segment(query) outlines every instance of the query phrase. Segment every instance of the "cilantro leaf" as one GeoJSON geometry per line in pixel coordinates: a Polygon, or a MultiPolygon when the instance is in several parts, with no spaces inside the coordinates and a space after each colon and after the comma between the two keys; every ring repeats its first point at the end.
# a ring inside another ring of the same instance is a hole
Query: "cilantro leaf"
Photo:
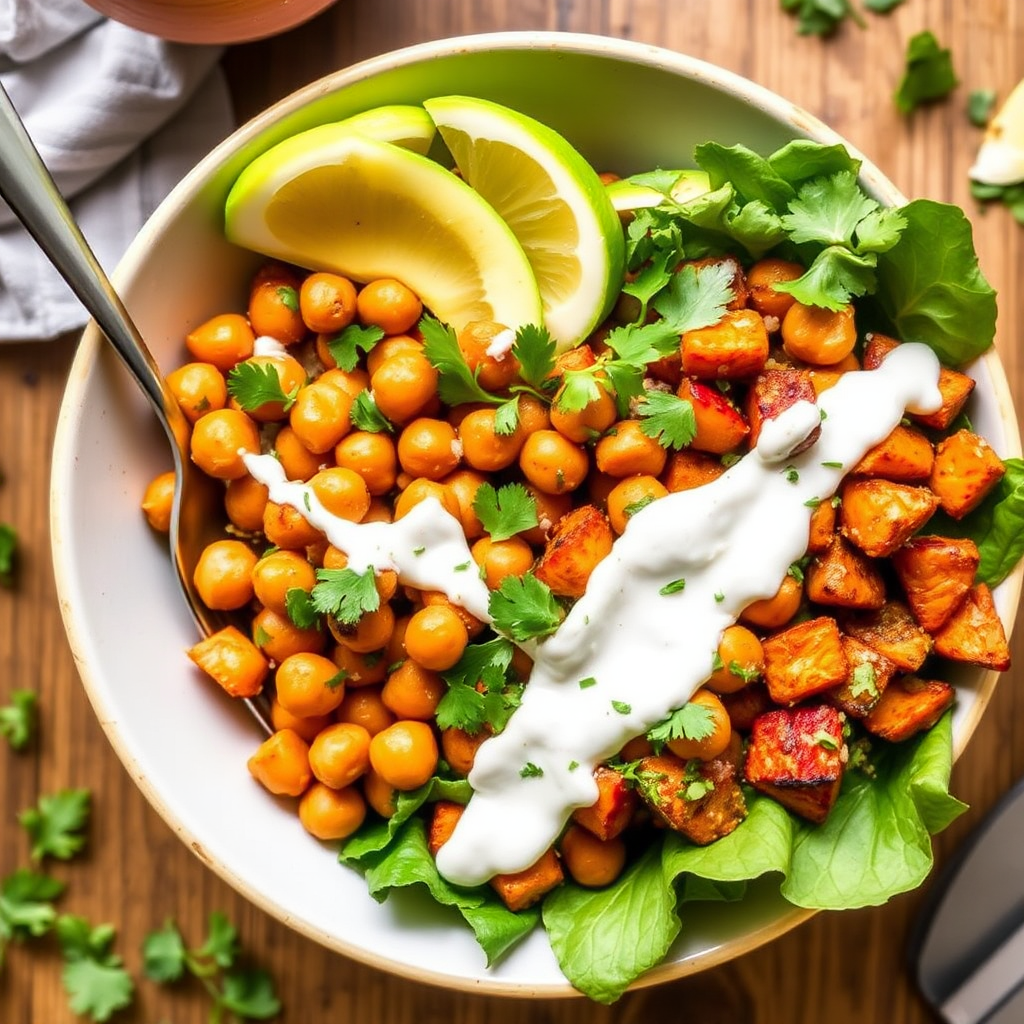
{"type": "Polygon", "coordinates": [[[489,612],[495,629],[518,641],[551,634],[557,629],[562,619],[562,611],[550,589],[530,571],[521,577],[509,576],[504,579],[498,589],[490,593],[489,612]]]}
{"type": "Polygon", "coordinates": [[[484,483],[477,490],[473,503],[473,509],[492,541],[501,541],[538,525],[537,505],[536,500],[522,484],[514,483],[502,486],[497,490],[490,484],[484,483]]]}
{"type": "Polygon", "coordinates": [[[394,433],[395,427],[379,410],[369,390],[363,390],[357,396],[352,405],[350,412],[350,419],[357,428],[364,431],[375,433],[383,432],[394,433]]]}
{"type": "Polygon", "coordinates": [[[600,397],[600,387],[597,380],[597,374],[605,369],[599,362],[592,366],[582,369],[564,371],[563,382],[556,397],[555,402],[559,410],[566,413],[583,411],[591,402],[597,401],[600,397]]]}
{"type": "Polygon", "coordinates": [[[310,592],[300,587],[292,587],[285,592],[285,610],[290,621],[299,629],[310,629],[316,627],[319,622],[319,617],[311,596],[310,592]]]}
{"type": "Polygon", "coordinates": [[[237,931],[223,913],[215,911],[209,915],[207,936],[202,946],[195,951],[196,956],[210,959],[220,967],[226,969],[232,966],[239,951],[237,931]]]}
{"type": "Polygon", "coordinates": [[[425,314],[418,324],[424,340],[424,355],[439,372],[438,393],[444,403],[451,406],[472,402],[499,404],[505,399],[495,397],[483,389],[478,382],[477,377],[468,366],[451,327],[441,324],[437,319],[425,314]]]}
{"type": "Polygon", "coordinates": [[[86,789],[65,789],[51,796],[44,796],[39,799],[38,806],[21,812],[19,819],[32,841],[31,856],[34,861],[39,861],[48,855],[65,861],[81,850],[85,842],[83,831],[88,823],[90,811],[90,792],[86,789]]]}
{"type": "Polygon", "coordinates": [[[812,241],[828,244],[852,246],[853,234],[859,222],[878,207],[878,203],[866,195],[858,186],[855,174],[851,170],[828,177],[815,178],[805,183],[788,207],[789,212],[782,217],[782,223],[792,241],[799,243],[812,241]]]}
{"type": "Polygon", "coordinates": [[[987,124],[997,97],[995,91],[990,89],[979,89],[969,92],[967,110],[970,122],[977,127],[984,128],[987,124]]]}
{"type": "Polygon", "coordinates": [[[3,963],[5,947],[10,940],[20,941],[30,936],[37,937],[44,935],[51,929],[57,916],[52,902],[64,892],[64,884],[46,875],[26,869],[18,869],[0,882],[0,967],[3,963]]]}
{"type": "Polygon", "coordinates": [[[520,364],[519,375],[526,383],[539,390],[544,387],[546,379],[555,367],[556,344],[545,327],[531,324],[522,326],[517,333],[515,342],[512,347],[512,353],[520,364]]]}
{"type": "Polygon", "coordinates": [[[905,58],[905,71],[894,97],[897,108],[905,115],[911,113],[919,104],[943,98],[959,84],[952,63],[951,51],[941,47],[933,33],[925,30],[911,37],[908,42],[905,58]]]}
{"type": "Polygon", "coordinates": [[[667,285],[672,275],[668,267],[678,261],[678,255],[673,248],[655,252],[647,262],[643,264],[634,278],[623,285],[623,292],[638,300],[639,306],[635,319],[635,324],[643,324],[646,319],[648,306],[652,298],[667,285]]]}
{"type": "Polygon", "coordinates": [[[610,331],[605,340],[618,359],[637,367],[644,367],[651,362],[673,353],[679,349],[679,333],[666,320],[658,320],[650,323],[621,325],[610,331]]]}
{"type": "Polygon", "coordinates": [[[162,983],[177,981],[184,975],[186,968],[186,948],[180,932],[172,921],[166,921],[162,929],[146,934],[142,947],[144,975],[151,980],[162,983]]]}
{"type": "Polygon", "coordinates": [[[8,587],[13,586],[17,546],[17,535],[15,529],[8,524],[0,523],[0,586],[8,587]]]}
{"type": "Polygon", "coordinates": [[[337,621],[346,625],[356,625],[364,613],[376,611],[380,603],[379,593],[376,588],[375,575],[372,569],[360,574],[350,568],[338,569],[320,569],[316,571],[317,583],[310,593],[312,607],[318,613],[332,615],[337,621]]]}
{"type": "Polygon", "coordinates": [[[835,311],[841,309],[848,304],[852,296],[858,296],[874,292],[876,285],[876,269],[877,259],[875,253],[858,254],[843,246],[833,245],[823,250],[815,259],[805,274],[793,281],[776,283],[772,286],[777,290],[791,294],[801,303],[825,308],[835,311]]]}
{"type": "Polygon", "coordinates": [[[671,326],[672,330],[679,334],[717,324],[725,314],[726,308],[735,296],[732,284],[735,274],[735,266],[729,259],[721,262],[698,267],[689,264],[673,276],[666,290],[654,300],[653,306],[671,326]]]}
{"type": "Polygon", "coordinates": [[[904,0],[864,0],[864,6],[875,13],[887,13],[891,11],[901,4],[904,0]]]}
{"type": "Polygon", "coordinates": [[[134,994],[134,986],[131,976],[123,966],[121,958],[110,951],[116,933],[112,925],[104,924],[92,928],[83,918],[71,915],[62,915],[56,922],[56,933],[66,962],[62,972],[62,982],[69,995],[69,1006],[74,1013],[89,1016],[93,1021],[102,1022],[108,1020],[114,1012],[130,1005],[134,994]]]}
{"type": "Polygon", "coordinates": [[[5,706],[0,706],[0,735],[6,738],[12,749],[19,751],[25,749],[34,736],[37,719],[37,698],[35,692],[24,690],[13,690],[10,695],[11,703],[5,706]]]}
{"type": "Polygon", "coordinates": [[[381,327],[375,325],[365,326],[350,324],[327,342],[328,349],[337,366],[347,372],[351,372],[358,364],[361,353],[369,353],[380,340],[384,338],[385,333],[381,327]]]}
{"type": "Polygon", "coordinates": [[[283,305],[292,312],[300,312],[300,304],[299,295],[296,289],[290,285],[282,285],[276,288],[276,294],[283,305]]]}
{"type": "Polygon", "coordinates": [[[798,19],[797,31],[802,35],[812,35],[827,36],[833,34],[846,17],[855,14],[849,0],[781,0],[782,8],[787,11],[796,15],[798,19]]]}
{"type": "Polygon", "coordinates": [[[514,434],[519,424],[519,408],[518,395],[513,397],[495,409],[494,430],[496,435],[503,436],[510,436],[514,434]]]}
{"type": "Polygon", "coordinates": [[[690,444],[696,435],[696,420],[692,404],[689,400],[679,398],[673,394],[654,390],[646,392],[642,402],[637,405],[637,413],[640,418],[640,429],[646,435],[657,440],[665,448],[679,449],[690,444]]]}
{"type": "Polygon", "coordinates": [[[863,696],[874,698],[879,695],[876,672],[871,662],[863,662],[854,668],[851,679],[850,692],[851,697],[856,698],[863,696]]]}
{"type": "Polygon", "coordinates": [[[224,976],[222,991],[218,1000],[218,1005],[243,1019],[268,1020],[280,1013],[281,1005],[274,989],[273,981],[267,972],[259,969],[249,969],[229,973],[224,976]]]}
{"type": "Polygon", "coordinates": [[[459,661],[443,675],[448,690],[437,706],[436,717],[439,728],[457,727],[473,736],[486,727],[493,732],[501,731],[518,702],[521,687],[508,686],[507,675],[514,649],[507,639],[499,637],[484,643],[468,645],[459,661]]]}
{"type": "Polygon", "coordinates": [[[714,718],[712,710],[705,705],[689,702],[673,712],[665,719],[651,728],[646,736],[658,752],[669,741],[682,738],[697,742],[708,738],[714,731],[714,718]]]}
{"type": "Polygon", "coordinates": [[[286,412],[293,405],[299,390],[297,385],[289,393],[284,392],[279,375],[272,364],[243,361],[232,367],[227,376],[227,391],[238,403],[243,410],[249,411],[254,410],[268,403],[280,403],[286,412]]]}

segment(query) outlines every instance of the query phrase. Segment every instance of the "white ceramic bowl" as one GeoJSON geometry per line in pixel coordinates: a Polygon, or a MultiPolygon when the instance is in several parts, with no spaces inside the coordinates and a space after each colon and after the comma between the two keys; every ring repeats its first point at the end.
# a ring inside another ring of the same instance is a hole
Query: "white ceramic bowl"
{"type": "MultiPolygon", "coordinates": [[[[381,906],[367,896],[361,877],[337,864],[334,851],[305,834],[289,804],[276,802],[251,780],[244,764],[261,738],[244,711],[191,669],[183,651],[195,641],[194,625],[177,591],[166,547],[147,527],[137,505],[146,481],[170,464],[164,441],[141,396],[93,329],[87,330],[73,367],[55,442],[51,513],[56,574],[70,642],[94,709],[126,768],[158,811],[200,858],[257,905],[314,939],[349,956],[406,976],[473,991],[548,996],[571,993],[540,930],[490,971],[469,930],[415,892],[403,891],[381,906]]],[[[205,159],[160,207],[127,253],[116,274],[117,285],[162,365],[170,369],[182,361],[185,332],[214,313],[244,308],[248,276],[258,259],[231,246],[221,236],[221,209],[229,185],[248,160],[290,133],[384,103],[409,102],[454,92],[484,96],[532,114],[564,133],[599,168],[628,173],[658,166],[688,166],[695,143],[711,139],[768,152],[795,136],[831,143],[842,140],[810,115],[746,80],[690,58],[648,46],[598,37],[530,33],[461,38],[413,47],[351,67],[299,91],[248,124],[205,159]]],[[[783,902],[771,884],[760,884],[739,904],[688,909],[686,929],[665,963],[642,980],[649,983],[700,970],[759,945],[809,916],[783,902]]],[[[970,418],[1004,457],[1021,453],[1005,378],[994,354],[974,366],[979,383],[970,418]]],[[[995,674],[965,670],[955,728],[958,753],[971,733],[994,685],[995,674]]],[[[900,193],[868,162],[862,183],[882,203],[902,203],[900,193]]],[[[1021,581],[1017,574],[998,591],[1004,621],[1012,622],[1021,581]]]]}

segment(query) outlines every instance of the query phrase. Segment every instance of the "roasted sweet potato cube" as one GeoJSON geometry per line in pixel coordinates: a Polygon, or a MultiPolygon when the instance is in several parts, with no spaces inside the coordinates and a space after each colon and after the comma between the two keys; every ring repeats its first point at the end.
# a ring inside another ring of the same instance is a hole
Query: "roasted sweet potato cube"
{"type": "Polygon", "coordinates": [[[740,733],[748,733],[758,716],[773,708],[773,703],[766,687],[761,683],[752,683],[739,690],[719,696],[729,716],[734,736],[740,733]]]}
{"type": "Polygon", "coordinates": [[[642,758],[637,771],[640,795],[658,820],[684,835],[697,845],[706,845],[732,832],[746,816],[746,806],[742,791],[736,780],[737,768],[729,760],[718,758],[705,762],[694,760],[686,762],[670,754],[642,758]]]}
{"type": "MultiPolygon", "coordinates": [[[[748,391],[745,409],[750,428],[749,443],[751,449],[755,446],[765,420],[773,419],[799,401],[815,402],[817,397],[808,372],[797,368],[767,369],[756,377],[748,391]]],[[[820,432],[819,427],[795,450],[794,454],[812,445],[820,432]]]]}
{"type": "Polygon", "coordinates": [[[823,605],[850,608],[879,608],[885,603],[885,582],[877,565],[837,533],[827,548],[815,557],[805,571],[805,593],[810,600],[823,605]]]}
{"type": "Polygon", "coordinates": [[[452,801],[441,800],[434,804],[427,838],[429,850],[432,856],[436,857],[438,850],[446,843],[453,833],[457,823],[465,809],[463,805],[452,801]]]}
{"type": "Polygon", "coordinates": [[[582,344],[564,351],[555,358],[555,365],[547,377],[561,379],[566,371],[585,369],[593,365],[596,361],[595,353],[589,344],[582,344]]]}
{"type": "Polygon", "coordinates": [[[849,674],[843,683],[828,693],[830,702],[851,717],[863,718],[878,701],[896,671],[896,666],[891,660],[854,637],[843,635],[841,639],[843,650],[850,668],[849,674]]]}
{"type": "Polygon", "coordinates": [[[725,395],[712,386],[684,377],[677,390],[677,396],[691,403],[696,423],[696,431],[690,447],[697,451],[723,454],[737,448],[749,433],[746,420],[725,395]]]}
{"type": "Polygon", "coordinates": [[[938,443],[930,481],[931,488],[939,498],[943,510],[956,519],[960,519],[977,506],[1004,475],[1005,468],[1001,459],[984,439],[964,428],[938,443]]]}
{"type": "Polygon", "coordinates": [[[924,525],[938,507],[938,499],[929,489],[876,478],[851,480],[843,486],[840,512],[840,531],[870,557],[880,558],[889,556],[924,525]]]}
{"type": "Polygon", "coordinates": [[[940,630],[934,634],[934,648],[936,653],[952,660],[961,661],[1001,671],[1010,667],[1010,655],[1003,624],[995,607],[989,586],[979,583],[968,592],[965,599],[940,630]]]}
{"type": "Polygon", "coordinates": [[[563,882],[564,876],[559,858],[553,848],[549,848],[534,864],[520,872],[509,874],[500,874],[491,879],[490,884],[508,908],[513,911],[523,910],[537,902],[548,892],[563,882]]]}
{"type": "Polygon", "coordinates": [[[923,629],[933,634],[942,627],[964,600],[973,583],[980,560],[980,555],[976,544],[968,538],[951,538],[935,536],[920,536],[912,538],[892,555],[892,564],[903,587],[912,612],[923,629]]]}
{"type": "Polygon", "coordinates": [[[886,355],[887,355],[901,343],[897,339],[876,332],[866,334],[862,363],[864,370],[872,370],[878,368],[886,355]]]}
{"type": "Polygon", "coordinates": [[[833,538],[835,529],[836,517],[835,508],[830,501],[822,501],[814,510],[811,516],[809,531],[808,552],[812,554],[819,553],[827,549],[833,538]]]}
{"type": "Polygon", "coordinates": [[[769,341],[763,318],[756,311],[748,309],[728,310],[718,323],[683,333],[681,337],[682,368],[684,373],[707,379],[742,379],[752,377],[763,369],[769,353],[769,341]]]}
{"type": "Polygon", "coordinates": [[[838,685],[846,679],[850,672],[836,621],[832,617],[821,616],[801,623],[766,638],[762,644],[765,660],[764,679],[772,700],[778,705],[791,705],[838,685]]]}
{"type": "Polygon", "coordinates": [[[780,709],[766,713],[755,721],[747,749],[744,776],[751,785],[808,820],[819,823],[826,819],[838,795],[847,758],[839,712],[827,704],[791,709],[780,709]]]}
{"type": "Polygon", "coordinates": [[[913,428],[899,424],[886,438],[867,452],[851,472],[856,475],[877,477],[900,482],[924,481],[929,479],[934,461],[934,450],[928,438],[913,428]]]}
{"type": "Polygon", "coordinates": [[[593,569],[612,549],[614,535],[607,516],[593,505],[583,505],[565,515],[554,528],[549,536],[544,552],[536,566],[535,575],[557,595],[578,598],[583,594],[593,569]]]}
{"type": "Polygon", "coordinates": [[[902,742],[923,729],[930,728],[953,702],[956,692],[951,685],[942,681],[923,680],[914,676],[903,676],[893,679],[882,697],[863,721],[864,726],[873,734],[891,742],[902,742]]]}
{"type": "Polygon", "coordinates": [[[708,454],[690,449],[684,449],[670,455],[662,475],[661,480],[668,491],[673,493],[698,487],[715,479],[726,471],[720,460],[708,454]]]}
{"type": "Polygon", "coordinates": [[[188,650],[188,656],[196,665],[212,678],[232,697],[251,698],[260,693],[264,681],[269,671],[269,663],[259,648],[234,626],[228,626],[201,640],[188,650]]]}
{"type": "Polygon", "coordinates": [[[600,795],[592,806],[577,809],[573,814],[574,821],[601,839],[607,840],[618,836],[631,821],[637,806],[636,793],[617,770],[599,765],[593,774],[600,795]]]}
{"type": "Polygon", "coordinates": [[[917,624],[906,605],[894,600],[887,602],[878,610],[856,613],[844,619],[843,628],[846,633],[858,639],[891,660],[902,672],[913,672],[917,670],[931,651],[932,644],[931,637],[917,624]]]}

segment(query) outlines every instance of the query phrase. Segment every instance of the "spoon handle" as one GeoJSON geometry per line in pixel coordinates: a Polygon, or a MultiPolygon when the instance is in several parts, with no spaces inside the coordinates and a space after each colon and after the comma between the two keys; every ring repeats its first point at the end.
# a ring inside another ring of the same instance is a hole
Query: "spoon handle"
{"type": "Polygon", "coordinates": [[[85,239],[29,136],[5,90],[0,85],[0,194],[55,267],[116,350],[149,399],[175,448],[179,450],[188,428],[151,354],[85,239]]]}

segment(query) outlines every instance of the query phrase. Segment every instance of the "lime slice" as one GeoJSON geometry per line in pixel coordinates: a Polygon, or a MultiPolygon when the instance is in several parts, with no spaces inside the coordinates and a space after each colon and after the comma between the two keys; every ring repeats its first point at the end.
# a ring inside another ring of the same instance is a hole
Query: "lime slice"
{"type": "Polygon", "coordinates": [[[519,239],[535,272],[544,305],[544,322],[561,350],[584,340],[609,312],[621,288],[624,270],[624,242],[621,224],[596,172],[572,146],[554,130],[520,113],[482,99],[450,95],[424,102],[463,177],[496,209],[519,239]]]}
{"type": "Polygon", "coordinates": [[[424,108],[410,105],[390,105],[367,110],[346,119],[339,124],[375,140],[394,144],[421,154],[426,154],[436,134],[436,127],[424,108]]]}
{"type": "Polygon", "coordinates": [[[659,171],[636,175],[609,183],[605,188],[615,210],[620,213],[657,206],[668,198],[681,205],[689,200],[705,193],[711,188],[708,173],[700,170],[689,169],[672,171],[659,171]],[[659,188],[651,184],[651,180],[657,180],[659,188]]]}
{"type": "Polygon", "coordinates": [[[396,277],[412,289],[438,318],[459,330],[472,320],[492,319],[514,329],[541,319],[542,309],[537,285],[526,256],[508,226],[476,192],[454,174],[428,158],[390,144],[369,139],[340,124],[318,127],[284,140],[247,165],[228,194],[225,212],[227,237],[236,244],[311,269],[332,270],[362,282],[382,277],[396,277]]]}
{"type": "Polygon", "coordinates": [[[974,164],[969,171],[970,178],[981,183],[996,186],[1008,186],[1024,181],[1024,79],[1013,90],[988,126],[974,164]]]}

